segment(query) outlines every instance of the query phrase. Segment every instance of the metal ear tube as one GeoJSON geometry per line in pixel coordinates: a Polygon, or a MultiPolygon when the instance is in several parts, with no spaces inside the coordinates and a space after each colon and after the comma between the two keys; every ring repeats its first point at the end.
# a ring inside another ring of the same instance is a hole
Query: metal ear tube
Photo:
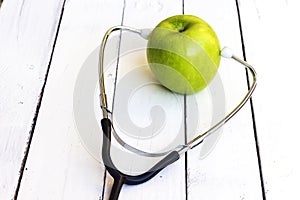
{"type": "Polygon", "coordinates": [[[145,156],[154,157],[158,157],[165,156],[161,160],[146,172],[136,176],[128,175],[123,173],[116,168],[110,156],[111,140],[111,134],[114,129],[111,119],[109,117],[109,113],[111,113],[108,108],[105,90],[104,69],[104,57],[105,47],[110,34],[116,31],[129,31],[140,35],[142,38],[147,39],[151,33],[151,29],[136,29],[131,27],[121,26],[114,26],[107,31],[104,36],[101,44],[99,58],[99,66],[98,71],[99,75],[100,97],[100,105],[102,110],[103,118],[101,122],[103,133],[102,158],[106,169],[113,178],[114,180],[113,186],[109,200],[117,200],[123,184],[134,185],[148,181],[163,169],[174,162],[179,159],[182,154],[200,144],[204,139],[227,123],[245,104],[251,97],[256,87],[257,81],[257,75],[253,67],[248,63],[242,59],[234,55],[232,51],[227,47],[223,48],[220,53],[223,58],[230,58],[238,62],[250,71],[253,79],[252,84],[246,94],[237,106],[222,119],[206,131],[196,136],[196,137],[185,144],[177,146],[176,148],[168,151],[157,153],[146,152],[136,148],[128,144],[122,140],[114,130],[113,134],[119,144],[131,152],[145,156]]]}

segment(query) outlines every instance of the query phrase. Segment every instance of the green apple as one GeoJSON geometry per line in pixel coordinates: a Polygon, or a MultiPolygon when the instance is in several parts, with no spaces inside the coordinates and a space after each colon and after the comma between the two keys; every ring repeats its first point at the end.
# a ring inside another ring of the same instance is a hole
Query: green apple
{"type": "Polygon", "coordinates": [[[147,59],[152,72],[153,72],[158,81],[167,88],[175,92],[185,94],[193,94],[205,88],[214,77],[218,69],[220,61],[220,45],[216,34],[209,24],[203,20],[195,16],[189,15],[177,15],[168,18],[159,23],[153,30],[149,36],[147,47],[147,59]]]}

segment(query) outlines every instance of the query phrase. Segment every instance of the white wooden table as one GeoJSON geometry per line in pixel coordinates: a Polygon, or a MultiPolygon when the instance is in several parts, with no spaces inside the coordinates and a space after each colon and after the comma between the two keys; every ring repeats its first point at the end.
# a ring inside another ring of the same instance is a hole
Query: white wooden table
{"type": "MultiPolygon", "coordinates": [[[[153,27],[159,22],[167,17],[182,13],[196,15],[206,20],[215,30],[218,35],[222,45],[228,45],[239,55],[254,65],[258,73],[258,87],[252,100],[224,127],[215,147],[209,147],[209,154],[204,144],[189,152],[178,161],[161,172],[149,182],[136,186],[124,186],[118,199],[251,199],[299,199],[300,173],[300,165],[298,153],[300,151],[298,122],[300,110],[299,101],[299,67],[298,54],[300,29],[298,24],[300,4],[298,0],[257,1],[253,0],[243,1],[227,0],[219,1],[187,0],[90,0],[86,1],[72,0],[27,1],[15,0],[4,0],[0,10],[0,199],[103,199],[103,195],[107,197],[113,180],[106,174],[103,164],[93,157],[93,146],[85,143],[74,119],[74,91],[85,62],[94,50],[99,46],[102,36],[109,27],[120,24],[141,28],[153,27]]],[[[247,90],[247,77],[244,69],[227,60],[222,60],[219,72],[225,95],[225,110],[229,112],[247,90]]],[[[195,99],[201,104],[201,93],[197,96],[179,97],[179,104],[185,109],[189,109],[189,101],[195,99]]],[[[184,130],[189,131],[193,125],[188,114],[184,130]]],[[[182,111],[181,106],[173,109],[182,111]]],[[[198,125],[195,130],[200,131],[198,125]]]]}

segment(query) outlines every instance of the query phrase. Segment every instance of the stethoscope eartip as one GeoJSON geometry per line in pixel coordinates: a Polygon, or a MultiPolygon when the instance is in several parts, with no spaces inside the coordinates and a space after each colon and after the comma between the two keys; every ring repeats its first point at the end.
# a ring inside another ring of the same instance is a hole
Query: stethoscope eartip
{"type": "Polygon", "coordinates": [[[141,29],[140,32],[140,36],[145,39],[148,40],[150,35],[152,31],[152,29],[148,28],[150,29],[141,29]]]}
{"type": "Polygon", "coordinates": [[[233,57],[233,53],[231,49],[228,47],[224,47],[221,51],[221,56],[225,58],[232,58],[233,57]]]}

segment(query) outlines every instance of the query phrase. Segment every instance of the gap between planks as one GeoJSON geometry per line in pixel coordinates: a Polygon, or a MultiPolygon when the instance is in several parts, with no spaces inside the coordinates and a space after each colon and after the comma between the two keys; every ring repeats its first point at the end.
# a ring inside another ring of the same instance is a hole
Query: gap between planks
{"type": "MultiPolygon", "coordinates": [[[[119,38],[117,53],[116,68],[115,76],[114,87],[113,96],[112,109],[112,113],[114,109],[114,101],[116,92],[117,82],[118,73],[119,63],[120,50],[121,44],[122,35],[122,31],[120,31],[119,38]]],[[[103,200],[105,195],[105,189],[107,184],[106,182],[108,173],[105,167],[104,174],[102,192],[100,198],[99,196],[99,200],[103,200]]],[[[122,13],[121,20],[121,25],[123,25],[125,12],[126,4],[126,0],[124,0],[123,3],[122,13]]]]}
{"type": "Polygon", "coordinates": [[[18,199],[18,195],[22,181],[27,159],[30,151],[30,148],[34,133],[39,113],[42,103],[43,96],[49,73],[54,53],[57,40],[59,33],[60,26],[62,21],[66,0],[64,0],[62,6],[56,32],[55,35],[51,53],[49,61],[45,75],[44,82],[40,93],[39,96],[37,105],[33,120],[32,121],[31,129],[29,133],[29,136],[26,149],[25,150],[24,155],[19,172],[20,173],[17,185],[14,196],[14,200],[18,199]]]}
{"type": "MultiPolygon", "coordinates": [[[[250,101],[250,106],[252,118],[253,131],[254,135],[256,149],[257,159],[259,169],[260,181],[261,185],[262,195],[263,200],[266,200],[266,194],[265,190],[263,174],[261,158],[260,153],[260,149],[257,132],[256,122],[255,118],[254,107],[252,97],[251,97],[249,101],[250,101]]],[[[239,2],[238,0],[234,0],[236,1],[236,5],[238,17],[239,26],[241,43],[242,45],[243,58],[246,62],[246,50],[244,41],[243,34],[242,22],[240,13],[239,2]]],[[[246,76],[247,82],[247,87],[249,90],[250,86],[250,82],[249,78],[248,69],[245,69],[246,76]]]]}
{"type": "MultiPolygon", "coordinates": [[[[188,96],[184,95],[184,138],[185,136],[184,141],[186,145],[188,141],[187,140],[187,136],[188,138],[187,133],[187,97],[188,96]]],[[[185,161],[184,159],[185,165],[185,188],[186,198],[184,199],[188,200],[188,152],[185,152],[185,161]]],[[[185,0],[182,0],[182,13],[184,16],[185,12],[184,5],[185,4],[185,0]]]]}
{"type": "MultiPolygon", "coordinates": [[[[185,188],[186,198],[184,199],[188,200],[188,159],[188,155],[186,151],[184,160],[185,159],[184,164],[185,162],[185,188]]],[[[116,66],[116,73],[114,85],[114,92],[113,97],[114,95],[115,97],[115,92],[117,81],[118,68],[120,52],[120,48],[122,36],[122,32],[121,30],[120,35],[118,49],[118,54],[116,66]]],[[[187,125],[186,121],[187,117],[186,114],[186,95],[184,95],[184,142],[187,143],[187,125]]],[[[99,198],[99,200],[103,200],[105,195],[106,182],[107,180],[108,174],[106,169],[104,172],[103,185],[102,192],[99,198]]],[[[126,5],[126,0],[124,0],[123,5],[122,17],[121,21],[121,25],[123,25],[125,13],[126,5]]],[[[182,1],[182,14],[186,13],[185,12],[184,9],[184,5],[185,1],[183,0],[182,1]]],[[[112,105],[112,110],[113,112],[113,107],[114,103],[112,105]]],[[[114,97],[113,98],[114,101],[114,97]]]]}

